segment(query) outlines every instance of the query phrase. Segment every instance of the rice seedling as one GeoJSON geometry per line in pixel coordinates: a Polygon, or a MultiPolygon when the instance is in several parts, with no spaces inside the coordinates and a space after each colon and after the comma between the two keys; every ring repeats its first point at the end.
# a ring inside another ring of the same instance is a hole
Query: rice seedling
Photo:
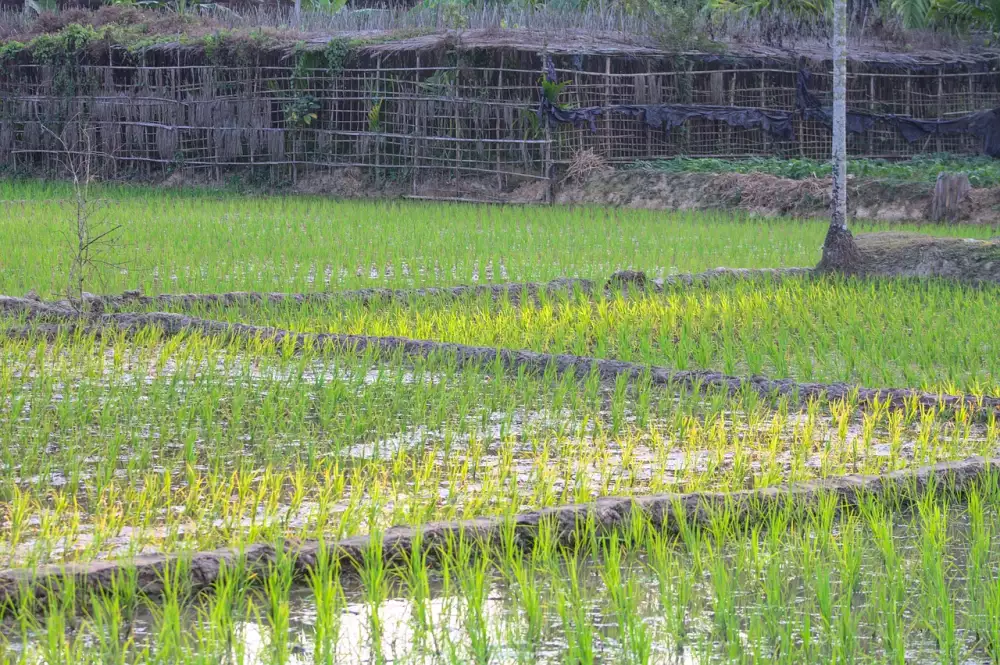
{"type": "Polygon", "coordinates": [[[0,492],[6,498],[2,557],[13,566],[133,555],[150,550],[205,549],[290,538],[344,537],[395,524],[493,514],[588,500],[597,496],[699,489],[736,489],[851,471],[865,472],[991,453],[997,444],[995,426],[967,421],[962,415],[928,410],[901,420],[885,410],[863,417],[849,404],[807,405],[794,417],[760,397],[697,394],[663,389],[647,390],[648,419],[641,426],[631,410],[636,388],[605,387],[592,376],[582,382],[553,375],[509,377],[490,368],[460,368],[449,358],[375,360],[322,351],[308,351],[286,360],[255,341],[235,346],[195,336],[170,341],[170,357],[155,337],[114,354],[121,340],[5,341],[1,351],[12,366],[29,368],[2,378],[10,409],[0,414],[0,434],[4,439],[0,492]],[[921,447],[900,446],[890,462],[893,437],[922,441],[921,447]],[[840,446],[842,427],[851,443],[840,446]]]}
{"type": "MultiPolygon", "coordinates": [[[[660,276],[675,271],[697,271],[718,266],[761,267],[813,265],[825,231],[824,223],[787,220],[734,219],[725,213],[672,213],[591,208],[497,207],[388,202],[349,202],[310,197],[251,197],[120,187],[93,192],[109,203],[101,212],[109,223],[122,224],[119,244],[105,259],[118,268],[101,270],[90,290],[112,292],[141,287],[145,292],[310,291],[381,285],[405,286],[435,284],[542,280],[573,275],[603,279],[619,268],[644,269],[660,276]]],[[[0,246],[6,248],[0,270],[0,293],[22,294],[33,289],[44,296],[65,292],[65,229],[67,191],[33,183],[18,183],[5,188],[4,202],[0,202],[0,246]]],[[[988,238],[989,227],[940,225],[933,233],[988,238]]],[[[886,227],[858,225],[862,231],[886,227]]]]}
{"type": "Polygon", "coordinates": [[[303,332],[328,332],[416,338],[494,347],[517,348],[611,358],[683,369],[715,369],[738,375],[765,375],[823,382],[850,381],[866,386],[909,386],[931,390],[996,395],[1000,389],[995,378],[1000,371],[987,322],[995,307],[996,288],[964,286],[952,283],[885,280],[876,284],[832,278],[828,279],[788,279],[779,283],[744,281],[697,287],[670,287],[667,293],[593,298],[569,293],[546,296],[544,304],[476,296],[367,302],[355,301],[301,304],[256,304],[237,307],[202,305],[193,312],[208,319],[279,326],[303,332]]]}
{"type": "Polygon", "coordinates": [[[192,599],[173,583],[164,598],[128,619],[111,595],[95,598],[70,612],[64,597],[46,606],[40,618],[11,622],[6,618],[2,634],[6,649],[23,649],[24,662],[89,662],[116,654],[110,662],[133,662],[139,655],[153,662],[198,662],[196,653],[234,654],[242,647],[242,662],[298,662],[298,653],[335,655],[337,662],[359,662],[391,653],[407,662],[471,661],[488,651],[488,658],[541,662],[660,662],[678,656],[697,663],[735,662],[754,655],[775,662],[857,662],[865,653],[882,660],[914,662],[951,662],[956,654],[971,660],[988,659],[991,647],[970,632],[979,620],[968,602],[973,584],[995,585],[996,548],[987,551],[981,580],[938,586],[939,570],[957,572],[967,546],[987,532],[993,540],[1000,518],[995,504],[967,503],[943,490],[919,500],[917,518],[906,509],[868,503],[855,518],[850,511],[835,519],[833,532],[821,535],[830,545],[814,545],[826,520],[822,509],[802,508],[802,518],[789,522],[785,511],[774,511],[760,524],[756,555],[746,546],[753,533],[738,521],[719,516],[714,532],[698,536],[703,574],[695,573],[687,544],[644,524],[641,539],[631,542],[616,532],[596,536],[597,547],[555,548],[543,542],[522,555],[486,554],[457,538],[444,544],[440,554],[448,583],[431,586],[425,601],[433,607],[432,650],[411,639],[411,623],[389,620],[401,593],[407,608],[413,608],[412,585],[390,583],[392,576],[372,554],[358,565],[363,584],[358,589],[341,586],[329,564],[320,563],[311,575],[308,594],[287,594],[287,568],[275,564],[258,583],[262,594],[241,592],[240,575],[227,576],[210,596],[192,599]],[[378,615],[382,627],[348,634],[331,622],[346,622],[355,612],[368,625],[378,615]],[[262,649],[247,643],[236,626],[243,624],[267,637],[262,649]],[[529,605],[539,614],[531,641],[523,639],[529,605]],[[920,594],[906,593],[905,570],[919,575],[920,594]],[[893,532],[894,550],[886,552],[880,524],[893,532]],[[275,635],[281,615],[289,618],[284,637],[275,635]],[[511,603],[493,601],[493,594],[516,593],[511,603]],[[491,582],[504,579],[517,580],[518,590],[491,582]],[[948,621],[954,619],[953,642],[944,639],[948,621]],[[898,566],[885,566],[886,555],[897,557],[898,566]],[[942,562],[932,569],[931,552],[942,562]],[[128,624],[133,637],[122,636],[128,624]]]}
{"type": "MultiPolygon", "coordinates": [[[[962,498],[946,486],[922,494],[865,496],[854,509],[826,499],[807,505],[777,503],[757,522],[745,520],[735,500],[706,504],[696,516],[675,502],[672,532],[638,509],[610,533],[591,512],[566,541],[566,525],[542,520],[528,542],[514,514],[605,497],[693,491],[731,492],[852,473],[879,473],[975,455],[995,456],[998,440],[995,414],[908,404],[859,406],[857,397],[799,399],[652,384],[648,375],[626,380],[459,364],[448,352],[417,359],[195,334],[65,332],[51,336],[3,335],[26,318],[0,321],[0,562],[28,568],[178,552],[152,593],[126,572],[100,593],[65,585],[21,595],[0,610],[0,660],[23,663],[455,663],[864,662],[1000,662],[997,489],[984,481],[962,498]],[[311,541],[325,544],[307,571],[280,545],[271,566],[249,570],[239,556],[226,565],[206,593],[192,593],[190,552],[311,541]],[[391,527],[486,516],[506,520],[498,543],[461,535],[395,553],[385,536],[391,527]],[[331,543],[357,534],[371,537],[358,559],[344,563],[331,543]]],[[[602,280],[618,268],[644,268],[656,277],[723,264],[746,266],[810,265],[825,228],[797,221],[750,222],[716,215],[545,208],[518,209],[203,196],[121,189],[106,213],[127,221],[121,254],[133,258],[127,271],[104,274],[101,291],[304,291],[538,280],[575,275],[602,280]]],[[[197,306],[193,315],[302,331],[389,335],[612,358],[675,367],[1000,396],[992,330],[996,290],[938,283],[825,279],[723,282],[612,295],[542,294],[537,298],[436,297],[197,306]]],[[[19,201],[0,203],[12,221],[0,225],[0,292],[57,294],[59,206],[46,191],[20,184],[19,201]]],[[[934,232],[984,234],[986,229],[946,228],[934,232]]]]}

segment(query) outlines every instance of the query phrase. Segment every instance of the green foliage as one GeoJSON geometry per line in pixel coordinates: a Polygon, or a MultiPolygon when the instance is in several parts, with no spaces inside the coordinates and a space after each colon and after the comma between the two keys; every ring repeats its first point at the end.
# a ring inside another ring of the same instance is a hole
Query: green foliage
{"type": "Polygon", "coordinates": [[[0,66],[9,65],[15,63],[20,55],[26,51],[27,47],[24,43],[16,41],[11,41],[0,43],[0,66]]]}
{"type": "MultiPolygon", "coordinates": [[[[1000,185],[1000,162],[989,157],[961,157],[943,154],[922,156],[903,161],[891,161],[879,159],[853,159],[848,162],[849,173],[862,178],[907,182],[933,182],[941,172],[966,172],[973,187],[988,187],[1000,185]]],[[[830,163],[824,160],[772,158],[751,158],[743,160],[724,160],[712,158],[698,158],[678,157],[671,159],[637,163],[636,167],[653,169],[673,173],[697,172],[708,173],[763,173],[780,177],[795,179],[815,177],[825,178],[831,175],[830,163]]]]}
{"type": "Polygon", "coordinates": [[[430,96],[443,97],[452,96],[456,94],[456,86],[457,80],[456,69],[439,69],[418,84],[421,90],[430,96]]]}
{"type": "Polygon", "coordinates": [[[928,27],[931,21],[931,10],[935,0],[891,0],[891,7],[902,19],[904,27],[911,29],[922,29],[928,27]]]}
{"type": "Polygon", "coordinates": [[[206,58],[211,64],[221,65],[230,64],[229,52],[233,36],[231,32],[227,31],[219,31],[205,36],[203,40],[203,46],[206,58]]]}
{"type": "Polygon", "coordinates": [[[38,35],[26,43],[15,41],[0,42],[0,63],[6,64],[15,62],[22,57],[29,57],[36,63],[51,65],[64,65],[71,69],[91,53],[104,58],[112,46],[123,48],[126,53],[135,54],[152,45],[177,40],[177,34],[150,34],[146,25],[139,23],[112,23],[98,27],[75,23],[71,23],[57,31],[38,35]]]}
{"type": "Polygon", "coordinates": [[[652,23],[654,30],[653,36],[662,47],[675,52],[692,48],[707,49],[712,48],[711,40],[707,36],[704,25],[711,12],[711,6],[704,0],[636,0],[637,12],[642,15],[650,15],[655,18],[652,23]],[[647,9],[640,9],[645,5],[647,9]]]}
{"type": "Polygon", "coordinates": [[[297,85],[306,79],[309,68],[309,59],[307,54],[305,41],[300,40],[295,43],[293,50],[293,54],[294,66],[292,72],[293,85],[297,85]]]}
{"type": "Polygon", "coordinates": [[[515,125],[519,130],[522,137],[526,140],[537,140],[543,138],[544,134],[542,123],[535,110],[527,109],[519,109],[518,114],[515,120],[515,125]]]}
{"type": "Polygon", "coordinates": [[[146,9],[167,10],[174,12],[181,16],[189,16],[200,10],[211,9],[217,6],[214,0],[206,2],[195,0],[110,0],[109,4],[122,5],[139,5],[146,9]]]}
{"type": "Polygon", "coordinates": [[[568,86],[572,83],[569,79],[561,82],[551,81],[546,77],[542,76],[539,81],[542,91],[544,97],[551,105],[560,108],[564,108],[559,102],[559,98],[568,86]]]}
{"type": "Polygon", "coordinates": [[[995,41],[1000,34],[1000,0],[932,0],[929,24],[948,29],[954,32],[963,33],[975,30],[983,30],[989,32],[995,41]]]}
{"type": "Polygon", "coordinates": [[[442,24],[446,27],[452,29],[460,29],[468,27],[469,23],[468,9],[476,4],[470,0],[422,0],[418,6],[424,9],[432,9],[436,10],[442,24]]]}
{"type": "Polygon", "coordinates": [[[92,43],[102,39],[103,35],[91,26],[71,23],[58,32],[39,35],[30,41],[27,48],[36,62],[47,64],[64,64],[71,60],[76,60],[92,43]]]}
{"type": "Polygon", "coordinates": [[[381,114],[383,99],[379,98],[374,100],[367,114],[368,126],[368,130],[371,132],[379,132],[381,129],[381,114]]]}
{"type": "Polygon", "coordinates": [[[53,77],[53,89],[60,95],[71,96],[79,93],[80,61],[87,51],[95,45],[103,42],[105,38],[105,31],[100,32],[91,26],[71,23],[58,32],[39,35],[33,39],[24,47],[10,46],[6,53],[16,56],[24,52],[28,52],[34,62],[51,66],[54,70],[53,77]]]}
{"type": "Polygon", "coordinates": [[[265,34],[259,31],[253,31],[246,36],[230,30],[219,30],[204,37],[201,42],[206,58],[210,63],[220,66],[252,66],[257,60],[261,52],[269,47],[268,39],[265,34]]]}
{"type": "Polygon", "coordinates": [[[800,19],[818,19],[832,11],[832,0],[709,0],[709,8],[713,11],[725,13],[740,13],[744,12],[753,17],[759,18],[774,15],[788,16],[800,19]]]}
{"type": "Polygon", "coordinates": [[[347,0],[304,0],[302,4],[303,8],[307,8],[315,11],[334,14],[342,10],[347,4],[347,0]]]}
{"type": "Polygon", "coordinates": [[[326,66],[331,75],[335,75],[342,71],[353,53],[353,49],[350,41],[344,38],[332,37],[324,48],[323,52],[326,62],[326,66]]]}
{"type": "Polygon", "coordinates": [[[317,99],[311,95],[302,95],[297,97],[291,102],[286,105],[284,110],[286,123],[293,127],[302,128],[311,126],[313,122],[318,119],[318,112],[321,107],[317,99]]]}

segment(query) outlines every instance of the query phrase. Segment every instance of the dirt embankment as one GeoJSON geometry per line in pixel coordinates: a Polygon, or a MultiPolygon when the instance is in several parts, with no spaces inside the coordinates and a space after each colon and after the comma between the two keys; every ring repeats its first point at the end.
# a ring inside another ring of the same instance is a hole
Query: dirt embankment
{"type": "MultiPolygon", "coordinates": [[[[831,181],[817,178],[795,180],[763,174],[666,173],[636,169],[598,172],[579,182],[567,182],[556,193],[556,202],[563,204],[595,204],[650,209],[696,210],[707,209],[737,210],[767,216],[827,217],[831,181]]],[[[933,183],[909,183],[851,179],[848,197],[851,217],[888,222],[930,221],[933,183]]],[[[962,203],[959,221],[994,225],[1000,217],[1000,188],[973,189],[962,203]]]]}
{"type": "MultiPolygon", "coordinates": [[[[853,475],[729,493],[713,492],[601,498],[591,503],[566,505],[500,517],[484,517],[452,522],[434,522],[419,526],[395,526],[379,535],[381,556],[389,564],[403,564],[418,546],[428,552],[433,563],[435,550],[444,550],[460,536],[479,548],[503,544],[506,538],[528,551],[544,524],[550,527],[558,543],[570,546],[595,528],[599,534],[626,527],[638,511],[656,530],[676,534],[683,528],[709,526],[721,511],[733,516],[735,524],[753,523],[790,503],[799,510],[832,499],[841,508],[857,507],[868,496],[892,497],[904,503],[914,500],[932,486],[958,496],[995,477],[1000,460],[975,457],[964,460],[871,476],[853,475]]],[[[57,565],[0,571],[0,603],[16,607],[26,592],[41,606],[50,594],[62,594],[71,580],[75,589],[96,593],[113,589],[123,579],[134,579],[142,594],[156,598],[163,593],[166,570],[183,571],[189,593],[207,591],[227,572],[241,567],[250,575],[264,575],[280,556],[291,558],[294,576],[304,580],[324,556],[337,561],[342,574],[351,574],[373,544],[372,536],[356,536],[337,541],[286,541],[184,554],[150,554],[127,560],[57,565]]]]}
{"type": "MultiPolygon", "coordinates": [[[[829,214],[830,183],[828,179],[812,178],[797,180],[758,173],[749,174],[669,173],[638,169],[600,169],[579,180],[564,179],[554,187],[555,203],[566,205],[599,205],[659,210],[727,210],[767,216],[785,216],[826,218],[829,214]]],[[[376,179],[355,167],[304,174],[286,188],[294,193],[342,198],[419,198],[506,204],[531,204],[544,202],[547,190],[546,182],[539,180],[498,179],[494,177],[424,178],[415,184],[393,179],[376,179]]],[[[887,222],[914,222],[931,221],[933,184],[852,179],[849,188],[850,215],[854,218],[887,222]]],[[[1000,219],[1000,187],[971,190],[964,198],[956,221],[996,225],[1000,219]]],[[[206,174],[175,174],[161,184],[165,186],[216,186],[206,174]]]]}
{"type": "Polygon", "coordinates": [[[858,274],[874,276],[909,277],[932,277],[952,279],[975,284],[1000,283],[1000,241],[930,236],[917,233],[883,232],[858,235],[855,239],[860,253],[860,262],[856,270],[858,274]]]}
{"type": "Polygon", "coordinates": [[[206,170],[178,170],[162,180],[153,180],[152,184],[167,188],[195,188],[213,190],[236,188],[241,193],[257,194],[262,193],[294,194],[331,197],[338,199],[400,199],[404,198],[506,204],[527,204],[544,203],[548,183],[540,179],[487,176],[435,177],[423,176],[415,183],[406,179],[384,177],[379,178],[357,167],[333,167],[301,174],[292,182],[255,182],[248,180],[234,180],[224,174],[221,180],[206,170]]]}

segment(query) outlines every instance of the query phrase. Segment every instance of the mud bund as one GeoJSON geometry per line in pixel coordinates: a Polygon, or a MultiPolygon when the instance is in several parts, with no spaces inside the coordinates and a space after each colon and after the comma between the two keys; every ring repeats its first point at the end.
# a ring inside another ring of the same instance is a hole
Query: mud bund
{"type": "MultiPolygon", "coordinates": [[[[847,510],[867,496],[891,495],[903,501],[917,497],[929,487],[938,487],[959,495],[983,480],[995,479],[1000,467],[1000,459],[975,458],[871,476],[843,476],[773,488],[724,493],[698,493],[602,498],[592,503],[568,505],[496,518],[482,518],[451,522],[433,522],[417,527],[393,527],[378,535],[386,563],[402,562],[416,544],[431,552],[460,537],[481,548],[512,541],[522,547],[530,547],[541,526],[551,525],[559,543],[570,545],[592,524],[600,534],[627,526],[637,510],[653,527],[664,532],[676,532],[684,525],[706,525],[715,512],[726,509],[738,522],[756,522],[772,511],[790,503],[798,510],[831,498],[847,510]]],[[[163,591],[167,572],[183,572],[191,592],[207,590],[228,570],[240,569],[249,573],[264,573],[280,558],[291,559],[296,577],[302,580],[323,556],[338,560],[344,575],[352,575],[372,542],[373,536],[360,536],[334,541],[291,541],[193,553],[139,556],[133,559],[0,571],[0,603],[16,604],[20,596],[27,593],[42,601],[51,594],[61,593],[71,587],[79,591],[99,592],[112,590],[119,580],[135,580],[143,594],[157,598],[163,591]]]]}

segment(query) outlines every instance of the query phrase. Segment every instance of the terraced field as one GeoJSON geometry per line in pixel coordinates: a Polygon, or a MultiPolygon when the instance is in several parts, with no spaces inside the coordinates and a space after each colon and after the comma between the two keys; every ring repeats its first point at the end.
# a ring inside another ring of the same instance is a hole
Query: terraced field
{"type": "MultiPolygon", "coordinates": [[[[245,198],[108,188],[96,213],[116,237],[87,278],[85,301],[66,301],[68,207],[59,187],[5,186],[0,211],[0,438],[0,660],[27,663],[436,663],[997,662],[1000,657],[1000,468],[997,458],[1000,360],[994,333],[998,288],[933,281],[849,279],[800,271],[703,272],[718,266],[774,269],[814,265],[825,230],[823,224],[600,209],[517,208],[245,198]],[[643,270],[647,280],[608,281],[620,270],[643,270]]],[[[920,227],[921,232],[984,237],[988,228],[920,227]]]]}

